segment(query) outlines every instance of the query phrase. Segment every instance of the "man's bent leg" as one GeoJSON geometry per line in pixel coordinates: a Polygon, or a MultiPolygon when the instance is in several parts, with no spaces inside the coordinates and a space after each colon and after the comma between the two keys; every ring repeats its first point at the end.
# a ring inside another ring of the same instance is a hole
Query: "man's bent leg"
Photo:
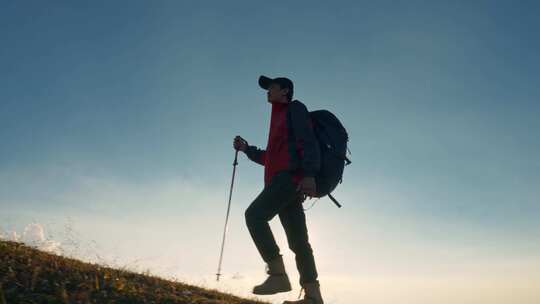
{"type": "Polygon", "coordinates": [[[289,171],[281,171],[275,174],[271,181],[255,199],[245,211],[245,217],[247,226],[251,236],[263,260],[268,263],[280,255],[278,246],[273,235],[268,222],[295,198],[296,187],[292,181],[289,171]]]}

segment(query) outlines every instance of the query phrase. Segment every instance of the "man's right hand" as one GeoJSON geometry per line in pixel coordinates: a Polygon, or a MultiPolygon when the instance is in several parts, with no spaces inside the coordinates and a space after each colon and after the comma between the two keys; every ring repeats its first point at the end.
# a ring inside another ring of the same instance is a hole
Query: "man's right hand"
{"type": "Polygon", "coordinates": [[[234,139],[233,143],[233,147],[235,150],[239,150],[245,153],[246,150],[248,146],[248,142],[240,136],[236,136],[234,139]]]}

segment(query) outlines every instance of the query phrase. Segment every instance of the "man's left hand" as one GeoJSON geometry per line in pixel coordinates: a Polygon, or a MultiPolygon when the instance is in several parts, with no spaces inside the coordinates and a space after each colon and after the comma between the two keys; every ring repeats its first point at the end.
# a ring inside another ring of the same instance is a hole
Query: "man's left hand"
{"type": "Polygon", "coordinates": [[[315,178],[313,177],[304,177],[299,183],[297,188],[296,191],[301,193],[304,197],[303,197],[305,200],[306,196],[310,199],[316,195],[316,187],[315,178]]]}

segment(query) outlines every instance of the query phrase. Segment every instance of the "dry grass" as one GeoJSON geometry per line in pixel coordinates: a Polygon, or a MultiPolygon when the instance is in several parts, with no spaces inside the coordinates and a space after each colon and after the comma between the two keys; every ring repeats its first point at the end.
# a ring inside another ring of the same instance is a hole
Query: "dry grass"
{"type": "Polygon", "coordinates": [[[172,281],[148,274],[142,274],[85,262],[41,251],[18,242],[0,240],[0,304],[25,303],[153,303],[202,304],[267,304],[269,303],[242,298],[212,289],[206,289],[176,281],[172,281]]]}

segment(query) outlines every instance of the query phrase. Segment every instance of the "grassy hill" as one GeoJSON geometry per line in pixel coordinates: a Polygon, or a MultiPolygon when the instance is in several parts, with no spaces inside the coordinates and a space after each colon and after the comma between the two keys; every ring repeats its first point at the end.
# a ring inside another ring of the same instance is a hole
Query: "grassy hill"
{"type": "Polygon", "coordinates": [[[72,259],[41,251],[17,242],[0,240],[0,304],[25,303],[148,303],[207,304],[267,304],[269,303],[242,298],[212,289],[206,289],[175,281],[171,281],[155,276],[116,269],[72,259]]]}

